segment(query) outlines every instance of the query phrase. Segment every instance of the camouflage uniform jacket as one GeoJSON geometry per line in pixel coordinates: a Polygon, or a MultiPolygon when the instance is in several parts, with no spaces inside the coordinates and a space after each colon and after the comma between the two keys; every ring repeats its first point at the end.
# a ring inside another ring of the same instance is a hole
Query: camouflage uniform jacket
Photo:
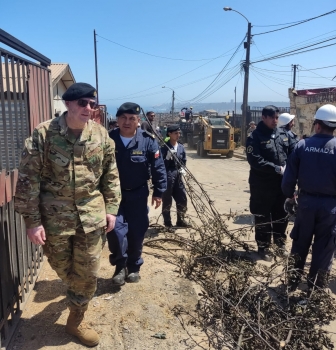
{"type": "Polygon", "coordinates": [[[58,235],[74,235],[78,224],[82,225],[85,233],[91,232],[106,225],[106,214],[117,214],[120,201],[120,186],[118,172],[115,159],[115,143],[110,138],[107,131],[101,125],[89,120],[78,139],[69,131],[66,122],[66,112],[59,117],[52,119],[38,125],[30,138],[26,140],[22,154],[16,191],[15,206],[16,210],[23,215],[27,229],[43,225],[47,234],[58,235]]]}

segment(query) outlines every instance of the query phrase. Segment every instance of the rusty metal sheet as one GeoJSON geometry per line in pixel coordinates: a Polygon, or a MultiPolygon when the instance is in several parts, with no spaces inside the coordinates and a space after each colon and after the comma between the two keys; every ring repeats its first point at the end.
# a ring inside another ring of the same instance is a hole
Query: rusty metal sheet
{"type": "Polygon", "coordinates": [[[0,172],[0,207],[4,205],[6,201],[5,200],[6,196],[5,195],[5,186],[6,178],[6,174],[3,170],[3,172],[0,172]]]}
{"type": "Polygon", "coordinates": [[[14,169],[11,173],[11,177],[12,191],[12,196],[14,197],[16,192],[16,188],[18,177],[18,169],[14,169]]]}
{"type": "Polygon", "coordinates": [[[7,204],[8,203],[12,200],[12,192],[11,177],[9,174],[7,177],[6,175],[5,184],[5,191],[6,197],[5,199],[7,204]]]}

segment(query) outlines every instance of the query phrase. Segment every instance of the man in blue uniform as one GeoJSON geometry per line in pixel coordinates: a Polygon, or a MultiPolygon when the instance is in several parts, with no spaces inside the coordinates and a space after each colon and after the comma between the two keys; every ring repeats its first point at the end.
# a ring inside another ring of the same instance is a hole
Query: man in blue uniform
{"type": "Polygon", "coordinates": [[[109,135],[115,141],[116,149],[116,160],[119,174],[122,197],[115,227],[107,236],[109,247],[111,252],[110,259],[111,264],[117,266],[112,280],[113,284],[122,285],[126,282],[138,282],[140,278],[139,271],[143,261],[141,256],[143,240],[149,224],[147,200],[149,193],[147,182],[149,178],[148,168],[150,164],[153,187],[152,205],[156,204],[155,208],[160,207],[162,195],[166,188],[166,173],[159,146],[154,136],[138,127],[140,110],[140,106],[134,103],[128,102],[121,105],[116,113],[119,129],[110,131],[109,135]]]}
{"type": "Polygon", "coordinates": [[[299,190],[298,207],[294,226],[290,236],[293,240],[291,254],[296,255],[297,259],[295,265],[299,273],[291,282],[293,290],[295,289],[300,280],[311,244],[312,244],[312,258],[308,278],[308,285],[312,287],[314,280],[316,285],[322,288],[327,286],[329,273],[331,268],[336,245],[336,138],[332,136],[336,126],[336,107],[331,105],[323,105],[316,113],[314,123],[315,134],[309,138],[300,140],[289,158],[282,182],[282,189],[287,198],[292,198],[297,182],[299,190]]]}
{"type": "Polygon", "coordinates": [[[273,242],[285,253],[286,230],[288,222],[283,206],[286,198],[281,191],[281,182],[286,164],[288,153],[288,137],[286,133],[277,128],[278,116],[277,109],[272,106],[267,106],[262,111],[262,121],[259,122],[256,129],[248,136],[246,147],[247,159],[250,165],[250,173],[249,177],[250,191],[250,211],[255,217],[255,236],[258,246],[258,252],[261,258],[267,261],[272,260],[269,250],[273,234],[273,242]]]}
{"type": "Polygon", "coordinates": [[[170,211],[172,204],[173,197],[176,203],[177,215],[177,219],[176,226],[183,227],[189,227],[189,226],[184,217],[187,210],[187,198],[185,188],[182,179],[183,168],[186,164],[186,153],[183,145],[178,142],[181,133],[179,125],[172,125],[167,128],[167,134],[170,138],[161,149],[167,173],[167,189],[164,193],[162,199],[163,203],[162,210],[162,214],[164,221],[164,225],[170,229],[172,226],[171,215],[170,211]],[[181,164],[178,164],[172,154],[174,153],[176,157],[177,157],[181,164]]]}
{"type": "Polygon", "coordinates": [[[293,151],[295,146],[299,140],[297,134],[292,131],[293,126],[294,128],[295,123],[294,121],[295,115],[291,115],[288,113],[282,113],[279,117],[278,124],[278,128],[280,128],[283,132],[287,133],[288,138],[289,150],[290,154],[293,151]]]}

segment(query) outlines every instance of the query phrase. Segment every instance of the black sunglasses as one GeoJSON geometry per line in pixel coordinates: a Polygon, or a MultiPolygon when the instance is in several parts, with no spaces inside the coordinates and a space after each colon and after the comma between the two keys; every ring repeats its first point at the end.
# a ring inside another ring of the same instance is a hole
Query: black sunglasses
{"type": "Polygon", "coordinates": [[[94,109],[97,105],[95,101],[91,101],[82,99],[78,99],[77,102],[78,106],[82,107],[86,107],[89,103],[91,109],[94,109]]]}

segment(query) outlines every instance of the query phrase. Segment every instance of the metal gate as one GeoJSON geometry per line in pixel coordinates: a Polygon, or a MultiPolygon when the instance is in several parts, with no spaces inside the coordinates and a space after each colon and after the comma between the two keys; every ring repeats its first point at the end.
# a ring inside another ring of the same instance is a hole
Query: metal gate
{"type": "Polygon", "coordinates": [[[43,255],[41,248],[32,244],[27,240],[24,223],[20,215],[14,211],[14,200],[19,162],[25,139],[29,136],[36,125],[43,121],[51,118],[51,103],[50,72],[47,67],[50,63],[49,59],[0,29],[0,41],[18,51],[22,52],[39,62],[37,63],[31,62],[0,47],[0,184],[0,348],[5,348],[9,341],[21,314],[22,306],[33,287],[41,266],[43,255]]]}

